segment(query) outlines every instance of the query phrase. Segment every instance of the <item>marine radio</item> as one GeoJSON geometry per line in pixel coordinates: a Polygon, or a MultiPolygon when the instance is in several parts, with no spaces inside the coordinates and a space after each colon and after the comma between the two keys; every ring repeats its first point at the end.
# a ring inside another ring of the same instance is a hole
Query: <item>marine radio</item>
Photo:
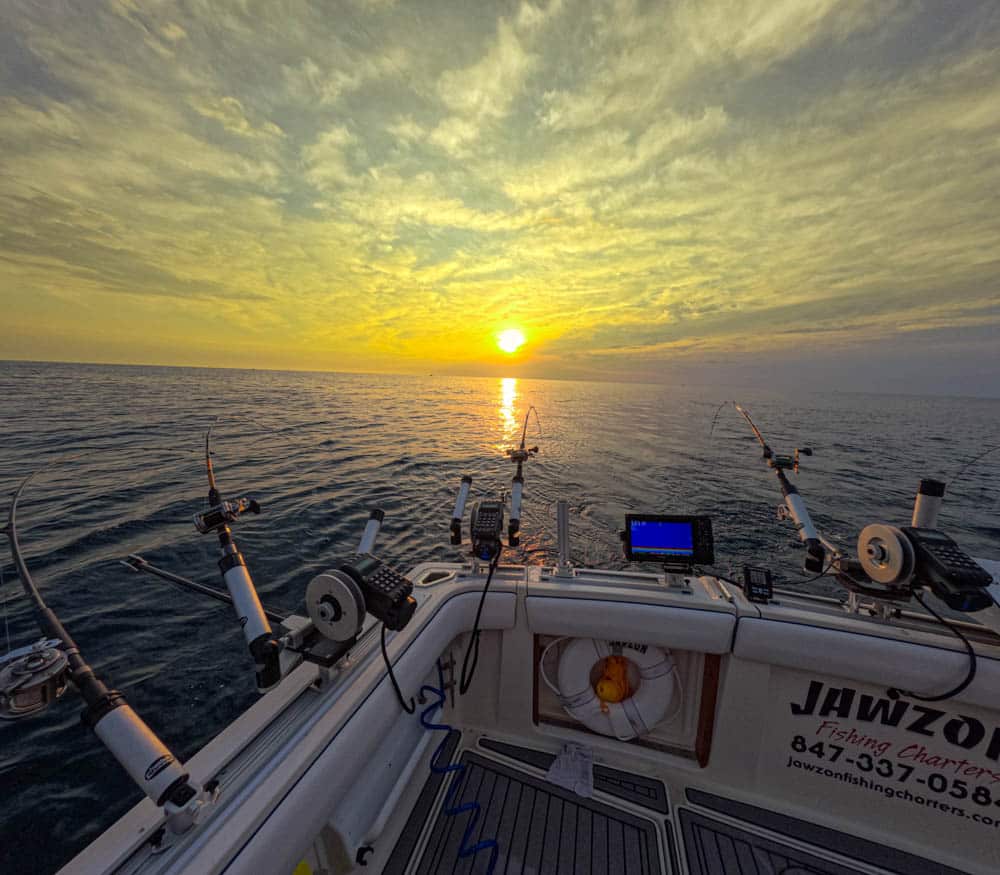
{"type": "Polygon", "coordinates": [[[474,556],[484,561],[490,561],[499,556],[501,549],[501,538],[504,522],[504,506],[502,502],[497,500],[483,500],[474,504],[471,513],[471,537],[474,556]]]}

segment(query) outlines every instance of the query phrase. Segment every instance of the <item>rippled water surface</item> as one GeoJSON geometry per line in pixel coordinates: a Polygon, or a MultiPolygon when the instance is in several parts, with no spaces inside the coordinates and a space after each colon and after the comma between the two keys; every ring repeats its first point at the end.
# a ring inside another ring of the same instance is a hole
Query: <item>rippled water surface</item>
{"type": "MultiPolygon", "coordinates": [[[[496,494],[512,476],[502,452],[517,439],[529,403],[539,409],[542,435],[531,421],[527,437],[542,451],[527,467],[521,562],[551,562],[556,499],[569,499],[575,562],[622,566],[617,533],[627,510],[713,514],[719,567],[750,561],[768,565],[788,581],[800,579],[801,553],[790,525],[774,519],[780,495],[751,434],[731,407],[721,411],[710,441],[712,416],[734,389],[475,378],[419,377],[0,363],[0,494],[5,517],[10,493],[29,470],[39,471],[20,504],[21,543],[37,582],[101,677],[116,686],[177,755],[187,759],[255,700],[252,668],[231,610],[128,571],[117,562],[129,553],[217,586],[215,542],[194,532],[190,516],[205,505],[202,433],[217,415],[215,462],[220,487],[229,495],[252,494],[265,512],[240,524],[236,534],[266,605],[297,610],[309,578],[355,546],[371,507],[387,511],[378,553],[404,568],[422,560],[457,558],[446,537],[454,495],[463,472],[474,476],[474,495],[496,494]]],[[[851,546],[862,526],[871,521],[905,522],[921,476],[951,477],[966,461],[996,441],[1000,400],[861,395],[783,396],[750,390],[739,395],[777,451],[808,445],[816,450],[797,482],[827,538],[851,546]]],[[[139,799],[138,792],[92,735],[79,726],[80,699],[70,692],[43,716],[0,725],[0,777],[4,800],[0,842],[0,871],[33,873],[53,872],[139,799]]],[[[942,525],[973,554],[1000,557],[999,452],[950,485],[942,525]]],[[[4,545],[0,545],[7,625],[13,647],[39,636],[4,545]]]]}

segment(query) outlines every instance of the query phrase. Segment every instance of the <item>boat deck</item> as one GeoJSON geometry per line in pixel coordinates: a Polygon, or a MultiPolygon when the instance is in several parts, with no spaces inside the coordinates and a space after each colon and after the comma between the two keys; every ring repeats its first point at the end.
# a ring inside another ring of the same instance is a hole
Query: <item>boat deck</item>
{"type": "Polygon", "coordinates": [[[464,857],[459,855],[468,828],[467,848],[484,839],[494,839],[497,844],[495,873],[552,873],[556,875],[587,873],[614,875],[665,875],[659,849],[657,820],[640,817],[606,802],[580,797],[518,767],[498,761],[473,750],[464,750],[458,759],[463,770],[444,776],[431,776],[384,871],[398,875],[409,872],[418,875],[477,875],[488,872],[493,851],[487,847],[464,857]],[[456,809],[475,803],[480,807],[448,817],[444,809],[445,792],[438,792],[444,782],[458,781],[449,804],[456,809]],[[418,832],[425,832],[423,843],[413,842],[418,832]],[[419,858],[413,863],[419,846],[419,858]]]}
{"type": "Polygon", "coordinates": [[[594,768],[594,798],[584,798],[546,781],[544,775],[555,755],[482,737],[476,748],[461,749],[459,732],[448,739],[446,759],[462,764],[462,771],[429,775],[383,872],[390,875],[487,875],[493,853],[489,846],[462,857],[459,850],[493,838],[497,844],[494,875],[669,875],[686,872],[696,875],[772,875],[779,872],[800,875],[857,875],[875,870],[910,875],[961,875],[959,871],[874,843],[692,789],[675,811],[680,839],[676,840],[666,788],[657,780],[602,766],[594,768]],[[444,810],[450,783],[458,783],[448,804],[465,810],[450,817],[444,810]]]}

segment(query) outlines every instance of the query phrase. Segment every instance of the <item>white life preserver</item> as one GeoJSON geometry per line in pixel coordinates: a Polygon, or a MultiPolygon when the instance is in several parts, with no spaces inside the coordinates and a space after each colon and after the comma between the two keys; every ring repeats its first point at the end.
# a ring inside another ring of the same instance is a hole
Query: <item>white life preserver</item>
{"type": "Polygon", "coordinates": [[[596,732],[623,740],[630,740],[648,733],[665,718],[673,700],[676,668],[670,653],[656,646],[639,644],[613,643],[605,640],[580,638],[572,640],[560,657],[558,669],[558,688],[549,681],[544,668],[544,659],[548,649],[563,639],[556,639],[545,648],[542,655],[542,678],[557,695],[565,711],[572,717],[596,732]],[[638,670],[638,690],[620,702],[604,702],[598,695],[592,683],[592,670],[599,661],[613,655],[624,655],[638,670]]]}

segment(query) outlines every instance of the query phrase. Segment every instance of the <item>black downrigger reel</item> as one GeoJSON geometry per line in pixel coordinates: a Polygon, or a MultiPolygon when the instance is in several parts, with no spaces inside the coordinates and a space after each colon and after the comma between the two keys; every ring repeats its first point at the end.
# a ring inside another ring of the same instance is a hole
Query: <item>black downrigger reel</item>
{"type": "MultiPolygon", "coordinates": [[[[793,456],[779,456],[772,451],[745,409],[735,403],[735,408],[746,420],[762,448],[764,461],[777,475],[785,499],[778,516],[793,521],[806,548],[805,570],[817,576],[830,574],[851,593],[890,603],[905,603],[926,588],[955,612],[970,613],[997,607],[989,588],[993,579],[991,574],[981,567],[948,536],[937,528],[938,516],[943,501],[945,483],[928,478],[920,482],[909,526],[894,526],[880,523],[866,526],[858,537],[856,558],[844,553],[820,535],[812,521],[799,490],[786,478],[785,470],[799,471],[800,455],[812,456],[812,449],[796,449],[793,456]]],[[[982,622],[992,628],[995,624],[984,614],[982,622]]]]}

